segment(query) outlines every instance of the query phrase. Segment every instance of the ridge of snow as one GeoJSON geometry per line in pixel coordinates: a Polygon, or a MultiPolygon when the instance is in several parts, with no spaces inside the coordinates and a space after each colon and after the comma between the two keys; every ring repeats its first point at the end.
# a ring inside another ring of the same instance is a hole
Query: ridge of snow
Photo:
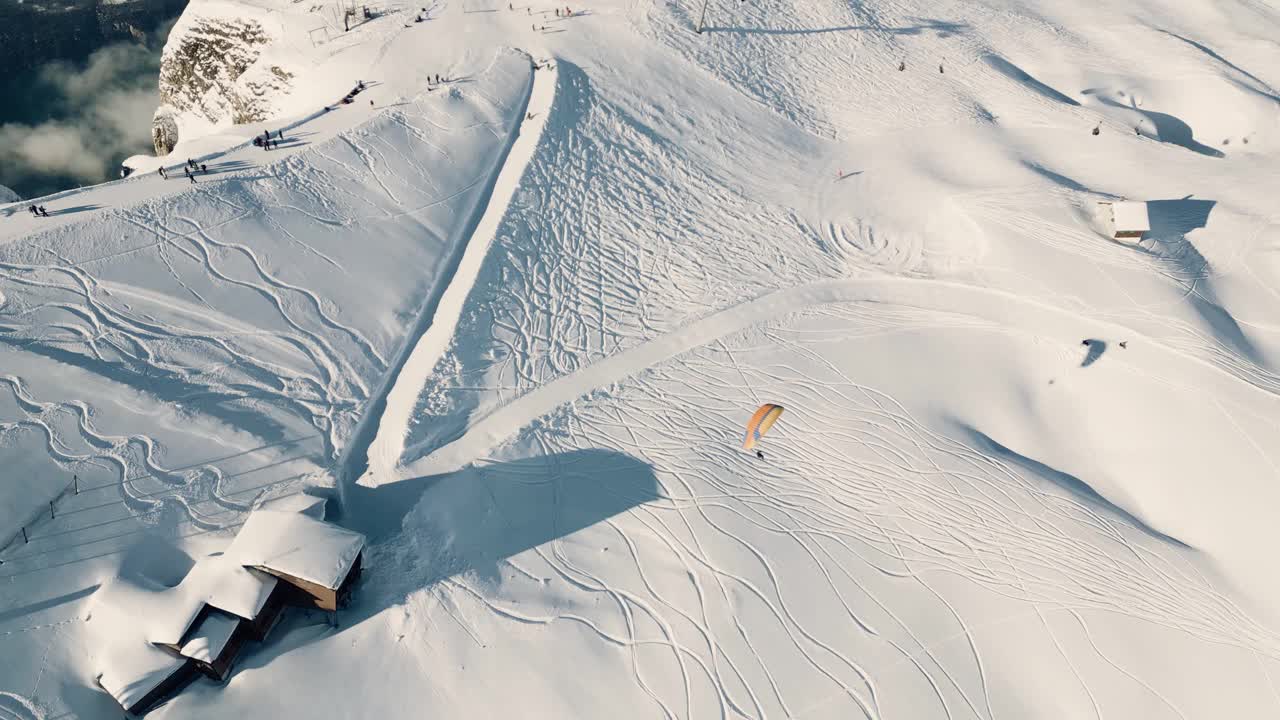
{"type": "Polygon", "coordinates": [[[472,231],[459,263],[433,312],[425,331],[416,342],[406,347],[408,352],[388,391],[385,409],[374,417],[378,421],[368,451],[367,470],[354,480],[361,484],[378,484],[396,475],[419,391],[453,340],[464,305],[527,165],[537,147],[548,114],[554,101],[557,78],[554,68],[536,70],[524,108],[536,117],[530,120],[519,120],[504,162],[499,166],[492,193],[472,231]]]}

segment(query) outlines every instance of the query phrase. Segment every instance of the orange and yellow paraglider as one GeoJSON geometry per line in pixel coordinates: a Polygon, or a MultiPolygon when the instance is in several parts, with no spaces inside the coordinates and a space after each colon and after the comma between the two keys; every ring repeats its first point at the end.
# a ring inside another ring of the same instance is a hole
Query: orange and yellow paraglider
{"type": "Polygon", "coordinates": [[[766,434],[780,416],[784,410],[782,406],[774,404],[764,404],[756,411],[747,423],[745,439],[742,447],[747,450],[753,449],[758,441],[766,434]]]}

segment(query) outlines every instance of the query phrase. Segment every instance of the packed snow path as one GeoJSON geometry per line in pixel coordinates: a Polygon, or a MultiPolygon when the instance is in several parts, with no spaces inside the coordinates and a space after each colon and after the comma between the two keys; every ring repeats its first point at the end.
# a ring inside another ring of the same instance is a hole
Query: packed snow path
{"type": "Polygon", "coordinates": [[[538,145],[547,115],[554,99],[556,75],[552,65],[535,74],[530,91],[515,121],[520,124],[511,133],[511,143],[488,196],[481,204],[482,214],[460,248],[461,256],[447,276],[448,285],[433,295],[423,310],[414,333],[407,338],[399,360],[393,364],[384,381],[386,388],[379,399],[369,405],[363,420],[366,428],[358,428],[344,463],[343,484],[358,481],[365,471],[378,478],[391,477],[395,471],[394,464],[404,453],[404,443],[418,396],[429,375],[452,342],[465,303],[527,165],[538,145]],[[375,433],[370,440],[364,436],[375,433]]]}

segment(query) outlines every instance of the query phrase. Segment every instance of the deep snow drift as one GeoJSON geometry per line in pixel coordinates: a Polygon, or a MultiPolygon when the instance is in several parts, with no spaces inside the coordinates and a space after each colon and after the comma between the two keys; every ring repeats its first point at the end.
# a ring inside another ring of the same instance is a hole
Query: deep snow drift
{"type": "Polygon", "coordinates": [[[311,45],[306,8],[255,0],[252,14],[281,24],[265,57],[289,57],[296,86],[264,99],[268,119],[238,126],[211,116],[187,126],[162,181],[145,161],[133,178],[44,200],[50,219],[7,207],[0,253],[0,421],[5,535],[28,529],[0,552],[0,708],[18,717],[115,717],[114,702],[92,684],[83,609],[100,583],[164,554],[177,567],[222,550],[255,502],[333,486],[344,524],[368,537],[363,584],[340,629],[301,611],[242,660],[224,687],[201,680],[155,712],[155,717],[766,717],[851,718],[1267,717],[1277,710],[1279,572],[1274,567],[1280,329],[1273,320],[1280,225],[1271,200],[1280,112],[1273,58],[1280,12],[1255,2],[1050,3],[1027,0],[829,4],[812,0],[711,4],[699,35],[700,4],[606,2],[565,17],[551,7],[468,2],[385,8],[350,31],[311,45]],[[1136,244],[1113,241],[1103,201],[1146,201],[1152,230],[1136,244]],[[765,461],[739,449],[743,423],[763,401],[788,408],[762,445],[765,461]],[[256,133],[285,130],[277,151],[246,143],[256,133]],[[180,171],[187,156],[209,164],[191,183],[180,171]],[[361,78],[369,87],[349,104],[335,104],[361,78]]]}

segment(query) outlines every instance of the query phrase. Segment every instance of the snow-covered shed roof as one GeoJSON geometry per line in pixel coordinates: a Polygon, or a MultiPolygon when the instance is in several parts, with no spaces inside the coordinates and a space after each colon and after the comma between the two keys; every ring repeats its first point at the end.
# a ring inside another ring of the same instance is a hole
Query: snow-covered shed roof
{"type": "Polygon", "coordinates": [[[120,640],[137,638],[148,642],[179,647],[206,604],[248,620],[255,619],[279,580],[267,574],[247,568],[225,556],[208,556],[198,561],[177,587],[147,586],[136,579],[114,578],[96,593],[91,617],[101,626],[111,625],[119,629],[109,644],[114,644],[120,640]]]}
{"type": "Polygon", "coordinates": [[[180,649],[181,655],[206,663],[213,663],[222,653],[240,623],[241,619],[229,613],[211,608],[204,616],[188,633],[180,649]]]}
{"type": "Polygon", "coordinates": [[[279,580],[265,573],[245,567],[224,555],[204,557],[198,561],[180,585],[194,600],[249,620],[255,620],[279,580]]]}
{"type": "Polygon", "coordinates": [[[242,565],[266,568],[332,589],[338,589],[366,543],[363,535],[300,513],[274,511],[261,508],[252,512],[225,554],[242,565]]]}
{"type": "Polygon", "coordinates": [[[327,502],[325,498],[305,493],[296,493],[263,502],[259,509],[277,511],[283,511],[294,512],[310,516],[318,520],[324,520],[327,502]]]}
{"type": "Polygon", "coordinates": [[[1125,201],[1113,203],[1112,207],[1114,224],[1117,231],[1146,232],[1150,230],[1147,202],[1138,202],[1125,201]]]}
{"type": "Polygon", "coordinates": [[[182,669],[188,662],[137,637],[110,645],[100,661],[98,683],[124,708],[129,709],[182,669]]]}

